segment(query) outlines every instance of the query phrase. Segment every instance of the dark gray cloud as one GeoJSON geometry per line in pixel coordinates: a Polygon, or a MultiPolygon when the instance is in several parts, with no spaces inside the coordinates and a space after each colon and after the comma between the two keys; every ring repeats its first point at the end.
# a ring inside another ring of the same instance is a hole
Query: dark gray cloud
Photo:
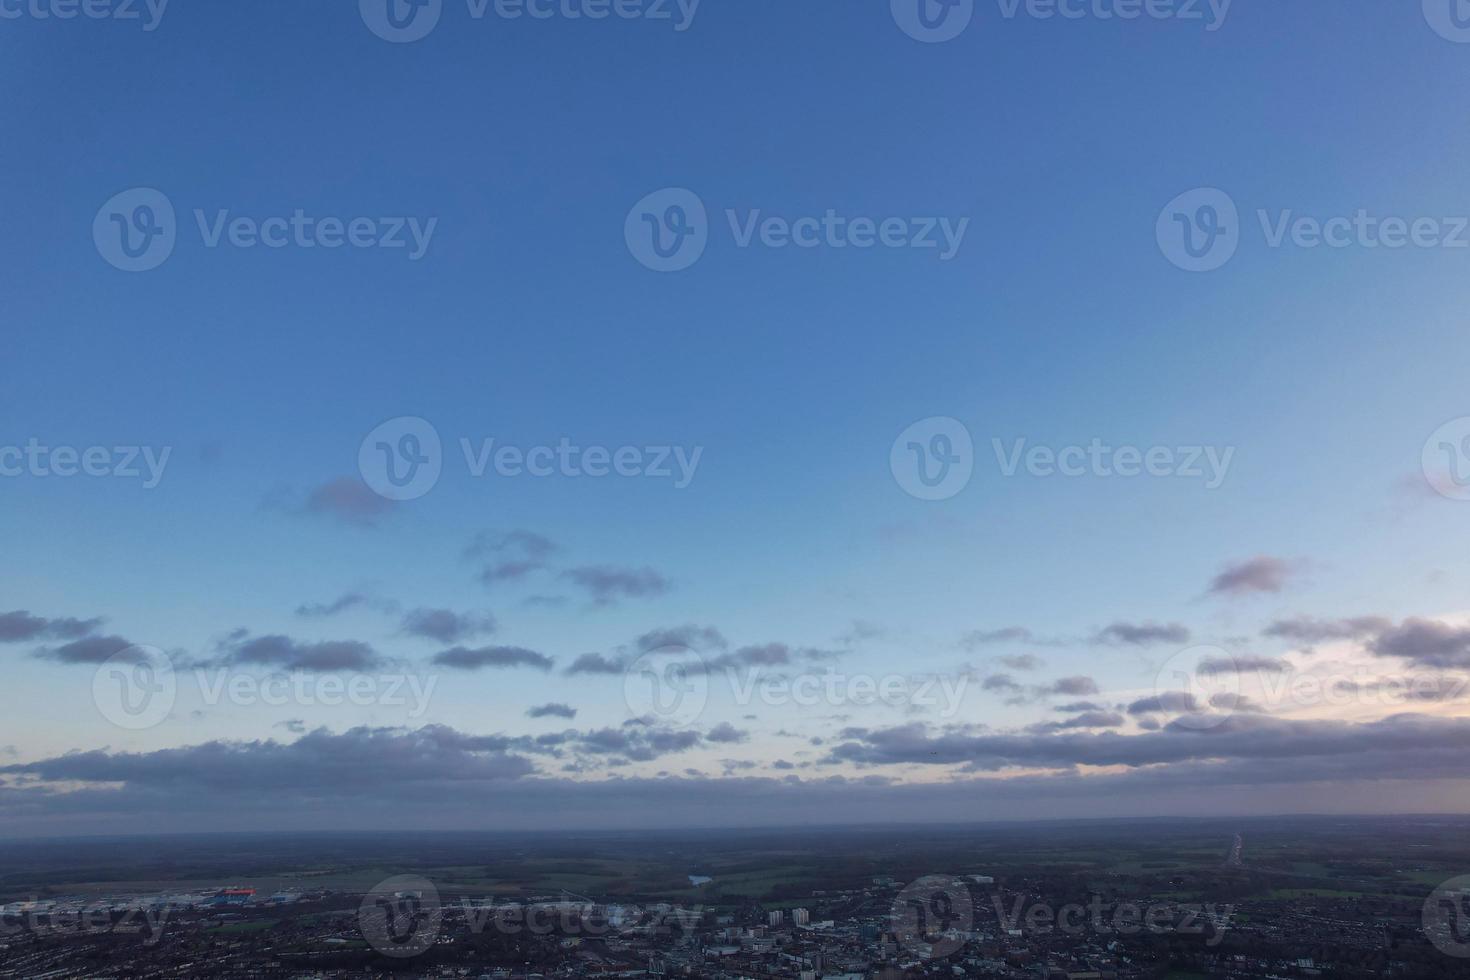
{"type": "Polygon", "coordinates": [[[457,646],[435,655],[432,661],[435,665],[462,670],[478,670],[488,668],[530,667],[545,671],[551,670],[555,663],[551,657],[525,648],[510,646],[493,646],[474,649],[457,646]]]}
{"type": "Polygon", "coordinates": [[[306,618],[323,618],[333,616],[352,609],[365,608],[384,613],[395,613],[399,607],[395,601],[376,597],[360,590],[346,593],[328,603],[304,603],[295,609],[296,615],[306,618]]]}
{"type": "Polygon", "coordinates": [[[1291,664],[1284,660],[1271,657],[1247,655],[1239,656],[1226,655],[1217,657],[1208,657],[1200,660],[1197,666],[1197,672],[1205,675],[1254,672],[1259,673],[1286,673],[1292,670],[1291,664]]]}
{"type": "Polygon", "coordinates": [[[1130,715],[1161,713],[1190,713],[1199,711],[1202,707],[1193,694],[1181,691],[1167,691],[1155,696],[1147,697],[1134,701],[1126,707],[1130,715]]]}
{"type": "Polygon", "coordinates": [[[1084,712],[1103,711],[1107,710],[1105,706],[1091,701],[1080,701],[1067,704],[1059,705],[1055,706],[1054,710],[1059,713],[1077,713],[1084,712]]]}
{"type": "MultiPolygon", "coordinates": [[[[525,762],[499,759],[490,739],[480,749],[421,733],[387,733],[373,738],[348,733],[342,745],[319,741],[294,751],[221,743],[185,748],[166,760],[113,766],[107,753],[90,767],[96,774],[113,776],[128,768],[132,779],[64,790],[48,784],[0,787],[0,830],[10,836],[195,832],[202,825],[221,831],[461,830],[484,826],[520,830],[587,830],[713,827],[787,827],[800,824],[1045,819],[1067,810],[1108,817],[1236,815],[1254,813],[1351,813],[1404,811],[1463,777],[1463,733],[1453,748],[1371,750],[1355,755],[1227,760],[1198,765],[1137,767],[1114,773],[1057,772],[997,779],[982,775],[906,784],[864,777],[801,778],[784,764],[777,776],[704,777],[696,770],[654,779],[619,776],[590,781],[548,776],[527,780],[512,775],[525,762]]],[[[1108,732],[1066,738],[1130,740],[1108,732]]],[[[557,768],[579,774],[587,768],[568,760],[557,768]]]]}
{"type": "Polygon", "coordinates": [[[1368,647],[1377,656],[1401,658],[1415,665],[1439,668],[1470,668],[1470,627],[1454,626],[1442,622],[1419,618],[1409,618],[1397,626],[1388,628],[1372,640],[1368,647]]]}
{"type": "Polygon", "coordinates": [[[55,782],[118,782],[148,787],[234,796],[240,792],[259,793],[286,789],[306,798],[339,794],[381,796],[415,786],[446,780],[504,781],[528,774],[534,769],[526,760],[506,754],[503,740],[471,737],[437,725],[413,731],[361,727],[337,736],[321,729],[286,744],[272,740],[241,742],[215,741],[193,746],[141,753],[94,751],[74,753],[36,762],[0,767],[0,773],[23,774],[55,782]]]}
{"type": "MultiPolygon", "coordinates": [[[[37,658],[63,664],[101,664],[118,654],[130,649],[134,646],[128,639],[114,635],[109,636],[100,635],[84,637],[57,647],[50,647],[37,650],[34,654],[37,658]]],[[[141,663],[146,658],[140,653],[132,660],[141,663]]]]}
{"type": "Polygon", "coordinates": [[[1004,656],[997,658],[997,662],[1008,669],[1020,671],[1033,671],[1041,668],[1044,664],[1040,658],[1032,654],[1023,654],[1014,656],[1004,656]]]}
{"type": "Polygon", "coordinates": [[[457,613],[448,609],[419,608],[408,612],[404,617],[400,630],[406,634],[434,640],[443,643],[456,643],[479,636],[493,634],[497,628],[497,623],[493,615],[486,613],[457,613]]]}
{"type": "Polygon", "coordinates": [[[464,557],[481,565],[479,579],[488,586],[499,582],[520,580],[546,567],[549,558],[559,551],[559,547],[544,535],[523,529],[501,532],[479,532],[464,550],[464,557]]]}
{"type": "Polygon", "coordinates": [[[636,568],[608,565],[589,565],[568,569],[562,573],[562,577],[584,590],[593,603],[599,605],[608,605],[626,598],[648,598],[660,596],[668,592],[672,584],[663,575],[648,567],[636,568]]]}
{"type": "Polygon", "coordinates": [[[835,638],[838,643],[846,647],[852,647],[857,646],[867,641],[880,638],[887,634],[887,629],[881,625],[864,620],[858,619],[852,621],[848,629],[839,634],[835,638]]]}
{"type": "Polygon", "coordinates": [[[982,690],[1009,695],[1006,704],[1017,705],[1028,704],[1054,696],[1083,697],[1097,694],[1101,691],[1093,678],[1083,676],[1064,677],[1045,684],[1021,685],[1009,674],[999,673],[985,677],[981,683],[982,690]]]}
{"type": "Polygon", "coordinates": [[[525,712],[529,718],[558,717],[568,719],[576,718],[577,710],[564,703],[549,703],[532,707],[525,712]]]}
{"type": "Polygon", "coordinates": [[[304,508],[306,513],[332,517],[354,526],[371,527],[376,525],[395,508],[393,502],[377,494],[357,477],[340,477],[317,486],[309,492],[304,508]]]}
{"type": "Polygon", "coordinates": [[[253,636],[242,630],[238,630],[220,645],[220,655],[212,666],[264,666],[290,671],[312,672],[363,671],[380,668],[388,662],[368,644],[358,641],[301,641],[279,634],[253,636]]]}
{"type": "Polygon", "coordinates": [[[1207,591],[1208,595],[1238,597],[1262,593],[1280,593],[1295,570],[1292,563],[1276,557],[1263,555],[1228,565],[1212,579],[1207,591]]]}
{"type": "Polygon", "coordinates": [[[1002,673],[988,676],[982,680],[982,689],[986,691],[1009,693],[1019,693],[1024,690],[1023,686],[1016,682],[1011,676],[1002,673]]]}
{"type": "Polygon", "coordinates": [[[1355,758],[1367,753],[1390,753],[1400,757],[1402,764],[1411,764],[1423,754],[1460,751],[1470,735],[1470,719],[1404,714],[1369,723],[1320,720],[1290,720],[1259,714],[1236,714],[1222,719],[1211,728],[1197,728],[1173,722],[1156,731],[1133,736],[1116,733],[1043,735],[990,735],[930,734],[921,724],[861,733],[832,749],[831,759],[869,765],[961,765],[973,771],[992,771],[1015,767],[1070,769],[1077,766],[1115,766],[1138,767],[1170,764],[1336,758],[1342,770],[1350,772],[1355,758]]]}
{"type": "Polygon", "coordinates": [[[965,633],[960,639],[960,645],[967,650],[973,651],[985,646],[1002,643],[1029,642],[1034,639],[1032,631],[1024,627],[1014,626],[991,630],[976,630],[965,633]]]}
{"type": "Polygon", "coordinates": [[[724,722],[717,725],[706,733],[706,738],[712,742],[726,744],[741,743],[749,740],[749,732],[736,728],[728,722],[724,722]]]}
{"type": "Polygon", "coordinates": [[[76,640],[93,633],[103,622],[102,618],[78,619],[69,617],[49,618],[33,615],[24,609],[0,614],[0,642],[22,642],[44,640],[76,640]]]}
{"type": "Polygon", "coordinates": [[[1061,731],[1081,729],[1114,728],[1122,727],[1127,721],[1121,714],[1105,711],[1087,711],[1061,721],[1054,721],[1039,723],[1028,727],[1026,731],[1036,734],[1043,734],[1061,731]]]}
{"type": "Polygon", "coordinates": [[[1086,696],[1099,694],[1101,690],[1093,678],[1085,676],[1073,676],[1059,679],[1038,689],[1045,696],[1061,695],[1068,696],[1086,696]]]}
{"type": "Polygon", "coordinates": [[[1307,617],[1275,620],[1263,630],[1263,635],[1281,638],[1306,644],[1345,640],[1362,639],[1385,631],[1393,625],[1387,618],[1376,616],[1363,616],[1334,620],[1324,620],[1307,617]]]}
{"type": "Polygon", "coordinates": [[[1189,641],[1191,633],[1185,626],[1177,623],[1160,624],[1151,622],[1141,623],[1131,623],[1118,621],[1098,631],[1093,638],[1093,643],[1144,646],[1162,643],[1181,644],[1189,641]]]}
{"type": "Polygon", "coordinates": [[[565,673],[569,675],[586,674],[608,675],[625,673],[628,664],[620,657],[609,657],[597,652],[581,654],[566,668],[565,673]]]}
{"type": "Polygon", "coordinates": [[[681,626],[652,630],[634,639],[633,646],[639,653],[667,647],[684,647],[701,652],[727,649],[728,642],[721,632],[714,627],[688,624],[681,626]]]}

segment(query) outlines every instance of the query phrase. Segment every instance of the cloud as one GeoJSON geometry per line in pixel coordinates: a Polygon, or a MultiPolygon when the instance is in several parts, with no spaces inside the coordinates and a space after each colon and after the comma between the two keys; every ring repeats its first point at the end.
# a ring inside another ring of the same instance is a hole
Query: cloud
{"type": "Polygon", "coordinates": [[[1138,646],[1146,646],[1160,643],[1183,644],[1189,641],[1191,633],[1185,626],[1177,623],[1159,624],[1151,622],[1141,623],[1131,623],[1118,621],[1099,631],[1093,638],[1093,642],[1098,644],[1113,645],[1120,644],[1138,646]]]}
{"type": "Polygon", "coordinates": [[[1014,626],[987,631],[977,630],[966,632],[960,639],[960,646],[972,652],[981,647],[1000,643],[1017,642],[1030,642],[1034,639],[1031,630],[1024,627],[1014,626]]]}
{"type": "Polygon", "coordinates": [[[1299,779],[1313,775],[1309,761],[1332,760],[1334,770],[1344,775],[1373,769],[1355,770],[1367,755],[1394,757],[1398,766],[1420,767],[1427,755],[1435,755],[1443,767],[1452,753],[1463,753],[1464,740],[1470,737],[1470,719],[1403,714],[1367,724],[1327,720],[1287,720],[1266,715],[1240,714],[1223,719],[1213,728],[1197,729],[1172,723],[1155,732],[1133,735],[1105,732],[1096,734],[992,735],[929,734],[921,724],[863,733],[832,749],[832,759],[867,765],[962,765],[972,771],[994,771],[1016,767],[1067,769],[1075,767],[1138,767],[1230,761],[1277,764],[1296,759],[1299,779]]]}
{"type": "Polygon", "coordinates": [[[1306,617],[1275,620],[1262,631],[1265,636],[1276,637],[1307,644],[1335,641],[1360,639],[1380,633],[1390,628],[1392,624],[1387,618],[1376,616],[1362,616],[1350,618],[1333,620],[1323,620],[1306,617]]]}
{"type": "Polygon", "coordinates": [[[1419,618],[1408,618],[1398,626],[1388,628],[1371,641],[1368,648],[1377,656],[1401,658],[1415,665],[1438,668],[1470,668],[1470,627],[1450,625],[1442,622],[1419,618]]]}
{"type": "Polygon", "coordinates": [[[838,643],[846,647],[852,647],[857,646],[869,640],[877,639],[886,635],[887,631],[884,626],[861,619],[854,619],[848,629],[837,635],[835,639],[838,643]]]}
{"type": "Polygon", "coordinates": [[[295,611],[296,615],[305,618],[323,618],[333,616],[352,609],[362,607],[385,613],[397,612],[398,604],[393,600],[377,598],[364,592],[349,592],[328,603],[300,604],[295,611]]]}
{"type": "Polygon", "coordinates": [[[546,567],[548,559],[560,549],[548,538],[538,533],[521,529],[504,532],[479,532],[464,550],[464,558],[481,563],[479,578],[487,586],[498,582],[520,580],[546,567]]]}
{"type": "Polygon", "coordinates": [[[478,670],[486,668],[508,668],[526,666],[545,671],[551,670],[555,663],[552,658],[537,652],[523,648],[510,646],[498,646],[469,649],[459,645],[437,654],[432,661],[435,665],[462,670],[478,670]]]}
{"type": "Polygon", "coordinates": [[[52,619],[33,615],[24,609],[0,614],[0,642],[20,642],[42,640],[72,640],[79,639],[95,631],[103,622],[102,618],[78,619],[69,617],[52,619]]]}
{"type": "Polygon", "coordinates": [[[727,721],[719,724],[706,733],[706,738],[712,742],[726,744],[741,743],[749,740],[749,731],[737,729],[727,721]]]}
{"type": "Polygon", "coordinates": [[[534,706],[527,710],[526,715],[531,718],[536,719],[547,717],[554,717],[572,719],[577,715],[577,710],[563,703],[549,703],[544,705],[534,706]]]}
{"type": "Polygon", "coordinates": [[[1007,674],[994,674],[984,678],[981,685],[983,690],[995,692],[1018,693],[1022,691],[1023,687],[1007,674]]]}
{"type": "Polygon", "coordinates": [[[996,659],[1001,665],[1013,670],[1024,671],[1030,671],[1040,669],[1044,664],[1040,658],[1031,654],[1024,654],[1013,656],[1003,656],[996,659]]]}
{"type": "Polygon", "coordinates": [[[383,666],[388,662],[368,644],[357,641],[338,641],[304,642],[277,634],[254,637],[242,630],[235,633],[220,646],[221,654],[215,666],[263,666],[302,672],[365,671],[383,666]]]}
{"type": "Polygon", "coordinates": [[[1027,731],[1033,733],[1049,733],[1068,730],[1106,728],[1117,728],[1123,726],[1127,720],[1119,713],[1105,711],[1088,711],[1064,720],[1039,723],[1028,727],[1027,731]]]}
{"type": "Polygon", "coordinates": [[[1061,695],[1070,696],[1086,696],[1100,693],[1099,687],[1093,678],[1085,676],[1074,676],[1058,679],[1050,684],[1037,688],[1043,696],[1061,695]]]}
{"type": "Polygon", "coordinates": [[[1262,673],[1287,673],[1293,669],[1290,663],[1282,659],[1262,656],[1226,656],[1202,658],[1196,668],[1197,672],[1205,675],[1253,672],[1262,673]]]}
{"type": "Polygon", "coordinates": [[[682,626],[652,630],[636,638],[633,645],[636,650],[644,652],[666,647],[686,647],[695,651],[724,650],[728,645],[727,641],[720,631],[713,627],[688,624],[682,626]]]}
{"type": "Polygon", "coordinates": [[[619,658],[610,658],[600,653],[593,652],[580,655],[566,668],[565,673],[569,675],[586,674],[598,674],[607,675],[624,673],[627,668],[626,662],[619,658]]]}
{"type": "MultiPolygon", "coordinates": [[[[63,664],[102,664],[114,656],[135,646],[128,640],[117,635],[105,636],[100,635],[84,637],[58,647],[40,649],[33,654],[37,658],[63,664]]],[[[140,653],[129,659],[133,662],[143,663],[146,657],[140,653]]]]}
{"type": "Polygon", "coordinates": [[[403,633],[444,643],[455,643],[478,636],[492,634],[497,630],[496,619],[490,613],[460,614],[447,609],[418,608],[406,614],[401,625],[403,633]]]}
{"type": "Polygon", "coordinates": [[[1201,705],[1192,693],[1179,691],[1166,691],[1158,695],[1136,700],[1127,706],[1127,710],[1130,715],[1161,713],[1190,713],[1200,711],[1201,705]]]}
{"type": "Polygon", "coordinates": [[[1087,701],[1076,702],[1055,706],[1053,710],[1059,713],[1072,713],[1098,711],[1103,711],[1107,709],[1103,706],[1095,702],[1087,701]]]}
{"type": "Polygon", "coordinates": [[[358,477],[340,477],[321,484],[309,492],[304,508],[306,513],[332,517],[354,526],[367,527],[376,526],[381,519],[393,510],[393,502],[375,493],[358,477]]]}
{"type": "Polygon", "coordinates": [[[1238,597],[1262,593],[1280,593],[1293,573],[1293,564],[1279,558],[1264,555],[1228,565],[1212,579],[1207,591],[1208,595],[1238,597]]]}
{"type": "Polygon", "coordinates": [[[648,567],[634,568],[606,565],[591,565],[568,569],[561,576],[584,590],[596,605],[609,605],[623,598],[645,598],[661,596],[669,590],[671,584],[663,575],[648,567]]]}

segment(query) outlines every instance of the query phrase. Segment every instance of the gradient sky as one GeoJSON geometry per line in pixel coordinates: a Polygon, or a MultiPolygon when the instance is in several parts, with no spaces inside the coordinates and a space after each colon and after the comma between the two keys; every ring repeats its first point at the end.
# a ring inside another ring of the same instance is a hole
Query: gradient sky
{"type": "Polygon", "coordinates": [[[1218,31],[1185,21],[1006,18],[991,0],[957,39],[928,45],[906,36],[883,0],[704,0],[686,31],[665,20],[475,19],[455,0],[426,39],[398,45],[373,35],[353,4],[172,2],[155,30],[121,20],[0,19],[3,317],[0,444],[171,447],[164,479],[0,477],[0,614],[106,621],[83,631],[167,650],[177,665],[261,677],[231,634],[368,644],[377,660],[360,673],[437,679],[429,710],[414,718],[395,706],[200,705],[188,680],[168,718],[143,732],[116,728],[93,701],[99,645],[58,653],[75,636],[13,616],[0,738],[0,834],[260,825],[244,798],[270,796],[276,826],[477,826],[487,818],[537,826],[1045,815],[1059,804],[1120,813],[1467,808],[1459,689],[1407,705],[1301,703],[1246,686],[1254,701],[1205,728],[1143,705],[1170,655],[1207,643],[1273,674],[1314,669],[1457,678],[1470,664],[1464,533],[1470,504],[1434,493],[1420,467],[1431,432],[1470,415],[1467,248],[1268,248],[1255,212],[1449,219],[1470,214],[1464,85],[1470,47],[1439,36],[1417,4],[1236,2],[1218,31]],[[648,632],[693,624],[719,631],[706,656],[774,674],[936,675],[967,684],[957,711],[734,704],[721,680],[700,717],[651,734],[634,722],[620,674],[567,673],[585,653],[626,664],[648,632]],[[702,448],[694,481],[470,477],[460,441],[702,448]],[[1226,481],[1001,475],[990,442],[1233,447],[1226,481]],[[437,218],[429,251],[204,247],[193,209],[236,215],[437,218]],[[724,213],[969,219],[961,250],[737,248],[724,213]],[[389,507],[361,485],[357,448],[374,426],[401,415],[429,419],[445,443],[444,476],[424,497],[389,507]],[[664,275],[642,267],[624,243],[624,220],[641,197],[670,186],[692,189],[710,210],[709,248],[692,268],[664,275]],[[1218,272],[1184,273],[1161,253],[1154,222],[1170,199],[1199,186],[1224,189],[1241,209],[1239,253],[1218,272]],[[112,195],[141,186],[164,192],[180,218],[175,252],[150,272],[119,272],[94,247],[92,221],[112,195]],[[889,447],[911,423],[954,417],[974,436],[974,479],[949,500],[916,500],[890,473],[889,447]],[[466,548],[519,530],[555,543],[540,569],[486,586],[466,548]],[[403,619],[419,608],[495,618],[498,628],[449,642],[412,634],[403,619]],[[553,665],[462,670],[432,662],[449,647],[533,650],[553,665]],[[567,572],[591,568],[644,586],[604,602],[567,572]],[[1106,724],[1042,730],[1083,699],[1106,724]],[[297,613],[354,592],[374,598],[333,617],[297,613]],[[576,718],[525,716],[547,702],[575,708],[576,718]]]}

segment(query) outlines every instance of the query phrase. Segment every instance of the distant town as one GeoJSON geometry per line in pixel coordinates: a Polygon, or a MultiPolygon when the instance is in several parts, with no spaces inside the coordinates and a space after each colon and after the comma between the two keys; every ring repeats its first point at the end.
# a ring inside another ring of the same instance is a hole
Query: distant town
{"type": "MultiPolygon", "coordinates": [[[[1144,861],[1130,874],[1048,869],[906,876],[879,873],[841,887],[812,887],[799,895],[772,884],[781,897],[730,894],[717,867],[686,874],[688,897],[675,902],[580,894],[567,889],[518,897],[484,896],[419,873],[386,876],[367,889],[320,887],[264,891],[240,880],[189,891],[61,895],[0,905],[0,977],[33,980],[73,978],[290,978],[294,980],[383,977],[468,978],[487,980],[582,977],[791,978],[795,980],[859,980],[906,977],[996,977],[1059,980],[1214,977],[1262,978],[1470,976],[1470,941],[1457,920],[1470,888],[1440,895],[1453,917],[1440,919],[1426,899],[1343,887],[1284,888],[1251,866],[1249,835],[1221,836],[1214,867],[1174,870],[1166,860],[1144,861]]],[[[777,883],[780,868],[748,868],[731,874],[731,885],[758,873],[777,883]]],[[[588,857],[589,878],[601,859],[588,857]]]]}

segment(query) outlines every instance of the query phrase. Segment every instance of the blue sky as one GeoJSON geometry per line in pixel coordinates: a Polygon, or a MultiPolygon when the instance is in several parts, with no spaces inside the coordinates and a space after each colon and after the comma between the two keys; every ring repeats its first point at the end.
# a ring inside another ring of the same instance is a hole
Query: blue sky
{"type": "MultiPolygon", "coordinates": [[[[1416,4],[1235,2],[1218,31],[1182,21],[1005,18],[991,1],[957,39],[926,45],[903,34],[885,2],[703,2],[687,31],[666,21],[476,20],[455,0],[423,41],[390,44],[369,31],[353,5],[174,3],[153,32],[124,21],[0,20],[4,304],[0,443],[172,447],[162,482],[24,476],[0,479],[0,612],[107,618],[103,633],[206,661],[229,630],[369,643],[386,657],[419,666],[444,645],[401,634],[395,615],[365,610],[307,622],[293,610],[359,589],[413,607],[494,613],[493,643],[550,655],[556,669],[446,672],[425,721],[473,734],[557,731],[565,722],[523,717],[529,704],[568,702],[581,729],[620,725],[628,716],[618,679],[564,675],[578,655],[614,652],[653,628],[709,623],[730,642],[840,651],[845,672],[975,672],[962,716],[928,721],[1010,730],[1053,716],[1050,702],[1011,705],[977,690],[999,655],[1038,654],[1037,682],[1092,676],[1104,701],[1128,704],[1174,649],[1102,647],[1086,639],[1111,623],[1182,623],[1195,641],[1277,656],[1290,650],[1258,635],[1274,619],[1368,615],[1456,622],[1467,561],[1453,545],[1470,506],[1425,491],[1419,453],[1437,426],[1466,415],[1463,249],[1268,248],[1255,212],[1449,218],[1470,213],[1462,84],[1470,46],[1439,37],[1416,4]],[[364,525],[306,504],[315,490],[357,474],[358,444],[378,423],[404,415],[429,419],[446,443],[445,473],[433,491],[364,525]],[[460,437],[516,444],[702,447],[698,473],[685,490],[655,479],[470,478],[458,453],[460,437]],[[1000,476],[991,438],[1066,447],[1097,437],[1114,445],[1234,447],[1222,487],[1181,479],[1000,476]],[[930,249],[737,248],[724,213],[969,219],[961,249],[947,262],[930,249]],[[206,248],[192,212],[266,218],[300,209],[313,216],[437,219],[427,254],[415,262],[400,249],[206,248]],[[1183,273],[1161,254],[1154,221],[1170,199],[1197,186],[1223,188],[1241,209],[1239,253],[1218,272],[1183,273]],[[956,497],[932,503],[908,496],[889,471],[889,446],[910,423],[938,415],[960,419],[976,441],[975,477],[956,497]],[[693,267],[664,275],[642,267],[623,242],[624,219],[638,199],[666,187],[690,188],[709,209],[710,246],[693,267]],[[177,209],[180,239],[166,262],[148,273],[119,272],[94,247],[91,222],[108,198],[135,186],[160,189],[177,209]],[[542,533],[561,549],[540,577],[485,588],[461,553],[478,531],[542,533]],[[583,565],[656,570],[666,590],[596,606],[559,574],[583,565]],[[1289,570],[1276,589],[1208,597],[1213,576],[1263,555],[1289,570]],[[1060,643],[965,650],[961,635],[1020,625],[1060,643]],[[849,648],[841,638],[859,619],[879,631],[849,648]]],[[[410,724],[393,710],[180,708],[155,729],[120,733],[92,706],[92,664],[58,665],[17,641],[8,654],[15,766],[82,749],[145,752],[222,740],[289,740],[288,719],[341,736],[359,726],[410,724]]],[[[631,766],[641,779],[693,767],[713,779],[732,756],[769,768],[791,754],[778,729],[836,740],[840,722],[713,704],[701,723],[742,725],[744,742],[631,766]]],[[[850,760],[825,766],[850,778],[939,779],[850,760]]],[[[823,752],[803,746],[815,779],[823,752]]]]}

